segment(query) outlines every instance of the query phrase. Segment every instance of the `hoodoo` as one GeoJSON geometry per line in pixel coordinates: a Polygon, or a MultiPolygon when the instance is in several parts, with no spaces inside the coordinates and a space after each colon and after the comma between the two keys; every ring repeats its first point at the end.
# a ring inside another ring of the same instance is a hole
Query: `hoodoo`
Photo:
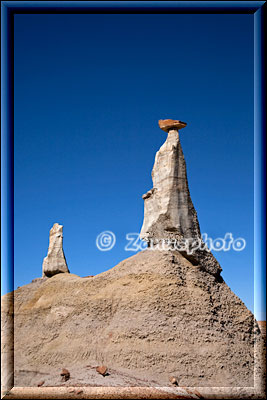
{"type": "Polygon", "coordinates": [[[147,192],[143,197],[145,205],[144,221],[140,236],[144,239],[167,239],[174,236],[178,239],[187,238],[196,238],[200,237],[200,230],[197,215],[191,199],[188,184],[185,160],[180,142],[178,129],[185,127],[187,125],[176,120],[159,120],[159,127],[168,133],[167,139],[160,149],[156,154],[154,166],[152,171],[153,189],[147,192]]]}
{"type": "Polygon", "coordinates": [[[45,259],[44,257],[42,271],[43,269],[43,277],[50,277],[59,273],[69,273],[69,270],[66,261],[63,249],[63,226],[55,223],[50,231],[49,240],[49,244],[48,253],[45,259]]]}
{"type": "Polygon", "coordinates": [[[168,133],[167,139],[156,154],[155,161],[152,173],[153,188],[143,195],[144,203],[144,220],[140,235],[141,238],[149,243],[157,243],[168,242],[174,244],[180,248],[183,255],[190,260],[193,264],[197,264],[208,272],[218,276],[221,271],[220,265],[202,241],[197,214],[191,199],[188,185],[186,165],[179,137],[179,129],[185,128],[187,124],[178,120],[167,119],[165,120],[159,120],[159,127],[164,131],[168,133]],[[194,251],[191,249],[194,245],[194,251]],[[191,251],[187,251],[188,247],[191,251]]]}

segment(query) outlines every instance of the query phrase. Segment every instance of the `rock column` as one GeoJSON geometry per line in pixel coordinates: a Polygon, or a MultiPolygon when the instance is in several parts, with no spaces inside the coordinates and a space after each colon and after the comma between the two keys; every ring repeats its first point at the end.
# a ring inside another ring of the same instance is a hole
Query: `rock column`
{"type": "MultiPolygon", "coordinates": [[[[145,211],[144,212],[144,222],[142,227],[140,237],[146,240],[161,238],[171,238],[175,232],[176,238],[193,238],[200,237],[200,230],[197,215],[190,196],[188,185],[185,160],[179,138],[179,133],[177,128],[174,123],[168,131],[167,139],[160,149],[156,154],[154,166],[152,172],[153,189],[143,195],[145,211]]],[[[187,125],[184,123],[180,123],[182,128],[182,124],[187,125]]]]}
{"type": "Polygon", "coordinates": [[[63,249],[63,226],[55,223],[50,231],[49,240],[49,244],[48,253],[46,257],[44,258],[43,263],[42,272],[43,270],[43,277],[50,277],[56,274],[61,273],[69,273],[69,270],[66,261],[63,249]]]}
{"type": "Polygon", "coordinates": [[[194,265],[199,265],[214,275],[220,274],[221,268],[216,260],[210,252],[205,249],[205,245],[202,240],[200,230],[197,214],[191,199],[188,185],[186,165],[179,137],[179,130],[187,126],[187,124],[178,120],[159,120],[159,125],[161,129],[168,133],[167,139],[156,154],[155,161],[152,173],[153,188],[143,195],[144,203],[144,219],[142,228],[140,234],[140,238],[154,244],[166,242],[170,243],[171,241],[180,244],[186,239],[190,246],[200,243],[199,249],[193,252],[181,250],[181,253],[191,261],[194,265]]]}

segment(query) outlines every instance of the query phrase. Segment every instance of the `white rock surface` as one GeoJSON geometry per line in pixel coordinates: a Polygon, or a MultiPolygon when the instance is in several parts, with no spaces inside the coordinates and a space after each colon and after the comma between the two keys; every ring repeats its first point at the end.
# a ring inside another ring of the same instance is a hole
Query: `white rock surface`
{"type": "Polygon", "coordinates": [[[143,196],[145,204],[144,215],[144,220],[140,235],[142,239],[148,240],[154,238],[161,239],[168,238],[175,232],[176,238],[193,238],[200,237],[200,230],[197,215],[190,196],[188,186],[185,161],[179,138],[179,134],[177,130],[171,129],[165,142],[156,154],[154,166],[152,171],[153,189],[148,192],[143,196]]]}
{"type": "Polygon", "coordinates": [[[197,214],[191,199],[188,184],[185,160],[180,142],[178,129],[185,127],[186,123],[176,120],[159,120],[159,125],[161,129],[168,132],[167,139],[156,154],[155,161],[152,173],[153,188],[143,195],[144,203],[144,219],[142,228],[140,234],[140,238],[148,242],[149,246],[173,242],[178,245],[186,240],[191,245],[190,250],[194,245],[194,241],[201,246],[192,252],[185,249],[180,251],[183,256],[190,260],[193,265],[198,265],[204,270],[218,277],[222,269],[217,261],[210,251],[206,248],[201,236],[197,214]]]}
{"type": "Polygon", "coordinates": [[[42,272],[43,270],[43,277],[50,277],[56,274],[61,273],[69,273],[69,270],[66,261],[63,249],[63,226],[55,223],[50,231],[49,240],[49,244],[48,253],[46,257],[44,258],[43,263],[42,272]]]}

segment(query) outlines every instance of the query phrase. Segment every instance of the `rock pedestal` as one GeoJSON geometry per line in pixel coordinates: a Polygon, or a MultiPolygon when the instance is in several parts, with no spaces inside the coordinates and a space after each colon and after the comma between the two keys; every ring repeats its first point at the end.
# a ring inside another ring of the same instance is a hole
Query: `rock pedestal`
{"type": "Polygon", "coordinates": [[[209,251],[205,250],[205,245],[202,240],[200,230],[197,214],[191,199],[188,184],[185,159],[183,153],[180,141],[178,129],[184,128],[187,124],[178,120],[159,120],[159,125],[161,129],[168,133],[167,139],[156,154],[155,161],[152,173],[153,188],[143,195],[144,203],[144,220],[140,235],[140,238],[151,244],[174,241],[177,244],[187,239],[191,247],[194,241],[201,244],[200,248],[193,252],[189,252],[182,250],[181,253],[195,265],[199,265],[207,271],[215,275],[220,273],[221,269],[218,262],[209,251]]]}
{"type": "Polygon", "coordinates": [[[49,240],[49,244],[48,253],[46,257],[44,258],[43,263],[42,269],[43,273],[43,277],[50,277],[56,274],[61,273],[69,273],[69,270],[66,261],[63,249],[63,226],[55,223],[50,231],[49,240]]]}
{"type": "Polygon", "coordinates": [[[186,166],[182,149],[179,138],[179,134],[177,130],[171,129],[165,142],[156,154],[154,166],[152,171],[153,189],[142,196],[145,202],[144,221],[140,236],[145,240],[171,238],[175,232],[175,236],[181,238],[193,238],[200,237],[200,230],[197,215],[190,196],[187,179],[186,166]]]}

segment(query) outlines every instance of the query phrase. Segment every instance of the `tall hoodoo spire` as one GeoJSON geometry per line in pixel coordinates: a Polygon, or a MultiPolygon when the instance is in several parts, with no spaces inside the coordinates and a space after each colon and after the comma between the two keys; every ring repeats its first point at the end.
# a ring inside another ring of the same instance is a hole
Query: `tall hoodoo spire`
{"type": "MultiPolygon", "coordinates": [[[[140,235],[141,239],[156,243],[160,241],[173,240],[180,241],[185,239],[198,240],[202,243],[200,229],[197,214],[191,199],[187,178],[186,165],[179,137],[179,130],[186,127],[187,123],[177,120],[168,119],[166,120],[159,120],[159,127],[164,131],[168,133],[167,139],[156,154],[155,161],[152,173],[153,188],[143,195],[144,203],[144,220],[140,235]]],[[[210,252],[206,250],[197,250],[189,259],[197,264],[201,264],[205,269],[214,274],[220,273],[221,268],[216,260],[210,252]]],[[[181,252],[185,255],[189,257],[185,252],[181,252]]]]}
{"type": "Polygon", "coordinates": [[[176,237],[180,239],[185,238],[193,238],[200,237],[200,230],[197,215],[190,196],[188,185],[185,160],[180,142],[178,129],[184,128],[187,124],[180,121],[170,120],[159,120],[159,127],[168,133],[167,139],[156,154],[154,166],[152,172],[153,189],[146,193],[143,197],[145,204],[144,221],[140,236],[146,240],[171,238],[175,232],[176,237]]]}

